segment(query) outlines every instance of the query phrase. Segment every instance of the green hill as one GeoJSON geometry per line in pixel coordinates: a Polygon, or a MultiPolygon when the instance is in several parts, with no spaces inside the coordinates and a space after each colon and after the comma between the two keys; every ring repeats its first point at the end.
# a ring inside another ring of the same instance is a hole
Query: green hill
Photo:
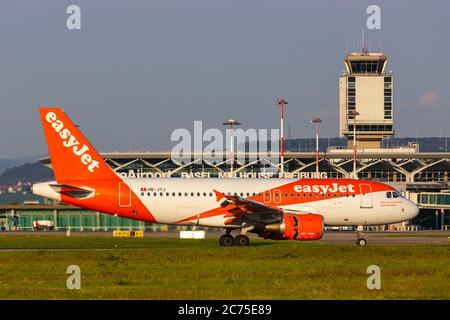
{"type": "Polygon", "coordinates": [[[41,158],[44,156],[42,155],[38,156],[34,156],[15,158],[10,158],[4,159],[6,158],[0,158],[0,174],[2,174],[3,173],[5,169],[10,168],[28,163],[32,163],[36,162],[41,158]]]}
{"type": "Polygon", "coordinates": [[[20,181],[25,182],[29,182],[33,183],[35,182],[46,181],[54,179],[52,170],[46,167],[40,162],[34,162],[36,163],[26,164],[7,169],[0,176],[0,185],[14,185],[20,181]]]}

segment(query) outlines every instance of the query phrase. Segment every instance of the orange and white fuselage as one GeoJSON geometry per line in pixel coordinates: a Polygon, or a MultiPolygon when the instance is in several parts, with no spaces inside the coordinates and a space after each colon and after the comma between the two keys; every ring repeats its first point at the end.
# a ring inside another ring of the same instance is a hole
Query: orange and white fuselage
{"type": "MultiPolygon", "coordinates": [[[[328,225],[377,225],[395,223],[411,219],[418,214],[418,208],[414,203],[402,197],[390,186],[372,181],[348,179],[251,179],[231,178],[227,179],[139,178],[123,178],[112,170],[61,109],[57,108],[45,108],[40,111],[56,181],[35,184],[32,188],[33,193],[83,208],[143,221],[167,224],[194,225],[236,229],[250,226],[256,230],[272,230],[268,228],[287,215],[306,217],[320,216],[321,222],[328,225]]],[[[297,218],[293,217],[294,226],[293,231],[297,226],[297,218]]]]}
{"type": "MultiPolygon", "coordinates": [[[[405,198],[393,196],[394,189],[387,185],[372,181],[348,179],[232,179],[201,179],[163,178],[158,179],[118,178],[120,180],[107,182],[105,190],[95,190],[106,197],[106,193],[112,192],[103,206],[94,199],[71,199],[54,191],[49,185],[56,182],[37,184],[33,186],[33,193],[74,205],[138,220],[168,224],[198,225],[216,227],[237,227],[231,224],[224,224],[227,219],[225,212],[214,212],[218,205],[216,190],[228,195],[237,195],[288,211],[317,213],[322,215],[326,225],[378,225],[395,223],[412,219],[417,215],[417,206],[405,198]],[[118,189],[129,189],[124,192],[118,189]],[[388,192],[392,195],[387,197],[388,192]]],[[[82,187],[95,186],[95,182],[77,185],[76,180],[68,183],[82,187]]]]}

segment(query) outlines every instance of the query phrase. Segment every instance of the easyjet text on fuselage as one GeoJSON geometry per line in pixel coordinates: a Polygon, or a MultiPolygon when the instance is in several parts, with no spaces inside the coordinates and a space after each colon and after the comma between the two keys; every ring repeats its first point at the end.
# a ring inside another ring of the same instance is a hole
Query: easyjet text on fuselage
{"type": "Polygon", "coordinates": [[[330,193],[355,193],[355,188],[353,184],[341,185],[337,183],[332,183],[328,185],[295,185],[294,187],[294,191],[299,193],[301,192],[310,193],[308,192],[317,193],[321,193],[325,194],[330,193]]]}

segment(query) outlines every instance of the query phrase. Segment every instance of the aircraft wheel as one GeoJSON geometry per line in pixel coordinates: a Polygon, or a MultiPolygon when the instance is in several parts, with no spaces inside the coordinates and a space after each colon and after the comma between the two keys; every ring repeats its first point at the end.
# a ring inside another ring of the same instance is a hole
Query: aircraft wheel
{"type": "Polygon", "coordinates": [[[250,241],[248,237],[248,236],[242,234],[237,236],[236,236],[234,240],[234,245],[237,246],[248,246],[250,241]]]}
{"type": "Polygon", "coordinates": [[[357,238],[356,244],[360,246],[364,246],[368,243],[367,242],[364,238],[359,238],[358,240],[357,238]]]}
{"type": "Polygon", "coordinates": [[[220,246],[232,246],[234,241],[233,237],[230,235],[222,235],[219,239],[220,246]]]}

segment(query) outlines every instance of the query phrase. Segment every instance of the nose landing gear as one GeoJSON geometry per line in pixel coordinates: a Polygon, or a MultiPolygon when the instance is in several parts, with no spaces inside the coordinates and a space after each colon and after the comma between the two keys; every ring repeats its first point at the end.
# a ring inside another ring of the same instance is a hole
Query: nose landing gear
{"type": "Polygon", "coordinates": [[[367,243],[367,241],[363,238],[358,238],[356,242],[357,245],[361,246],[365,246],[367,243]]]}
{"type": "Polygon", "coordinates": [[[357,229],[357,237],[356,244],[360,246],[364,246],[367,245],[367,240],[363,238],[364,234],[363,233],[363,226],[358,226],[357,229]]]}

